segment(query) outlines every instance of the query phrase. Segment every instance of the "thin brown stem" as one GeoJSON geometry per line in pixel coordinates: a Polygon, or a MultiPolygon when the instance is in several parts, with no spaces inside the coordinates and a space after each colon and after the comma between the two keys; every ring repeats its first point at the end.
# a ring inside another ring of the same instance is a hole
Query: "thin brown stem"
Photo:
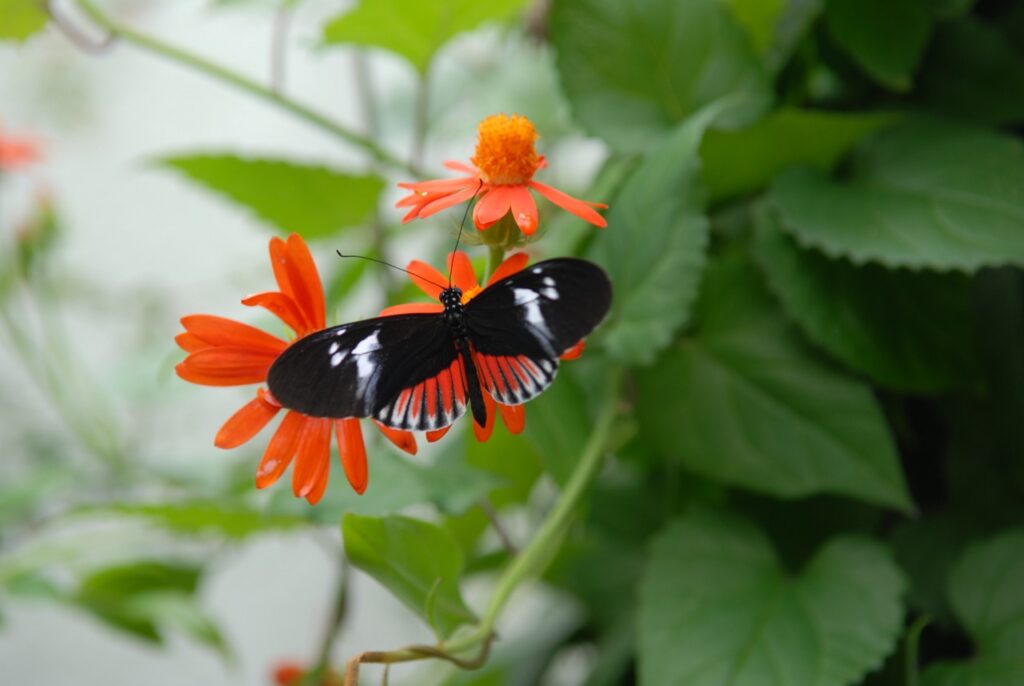
{"type": "Polygon", "coordinates": [[[330,656],[331,650],[343,626],[347,609],[348,573],[347,560],[342,551],[339,555],[339,564],[337,588],[332,611],[319,649],[315,667],[307,674],[314,679],[314,683],[319,683],[330,667],[330,656]]]}
{"type": "Polygon", "coordinates": [[[412,132],[412,145],[410,157],[410,165],[415,168],[421,168],[429,125],[430,91],[430,81],[431,69],[429,64],[418,81],[416,90],[413,116],[414,116],[412,132]]]}
{"type": "Polygon", "coordinates": [[[283,2],[275,12],[273,20],[270,56],[270,87],[272,91],[279,94],[284,90],[286,78],[288,35],[291,22],[291,13],[289,5],[283,2]]]}
{"type": "Polygon", "coordinates": [[[507,552],[512,555],[516,555],[518,550],[505,529],[495,508],[488,497],[484,496],[478,503],[490,522],[507,552]]]}
{"type": "Polygon", "coordinates": [[[425,645],[412,645],[390,651],[369,651],[356,655],[347,661],[344,682],[344,686],[358,686],[359,669],[362,664],[383,664],[387,665],[431,658],[447,661],[462,669],[471,670],[480,668],[487,662],[494,636],[491,632],[481,644],[479,653],[471,659],[460,658],[446,651],[442,648],[425,645]]]}

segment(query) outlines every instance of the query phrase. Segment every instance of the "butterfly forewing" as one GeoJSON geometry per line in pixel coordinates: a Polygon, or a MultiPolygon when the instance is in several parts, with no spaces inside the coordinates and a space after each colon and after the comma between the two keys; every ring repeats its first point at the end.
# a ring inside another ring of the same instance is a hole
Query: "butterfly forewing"
{"type": "MultiPolygon", "coordinates": [[[[323,330],[296,341],[275,361],[268,375],[269,390],[283,406],[310,416],[337,418],[375,416],[396,401],[403,390],[416,386],[449,370],[458,358],[454,343],[442,317],[430,314],[411,314],[365,320],[323,330]]],[[[382,422],[396,428],[408,428],[410,414],[406,413],[393,422],[382,422]]],[[[452,414],[456,417],[464,411],[455,404],[452,414]]]]}
{"type": "Polygon", "coordinates": [[[466,305],[466,316],[474,358],[484,387],[498,402],[511,405],[520,404],[536,396],[551,384],[557,370],[559,356],[589,334],[606,315],[611,303],[611,285],[603,269],[589,262],[572,258],[559,258],[538,263],[489,286],[466,305]]]}

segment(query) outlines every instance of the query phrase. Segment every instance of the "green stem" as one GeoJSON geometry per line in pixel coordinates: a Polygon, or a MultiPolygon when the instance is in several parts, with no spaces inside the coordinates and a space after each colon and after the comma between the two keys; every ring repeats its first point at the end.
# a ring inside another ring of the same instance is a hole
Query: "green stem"
{"type": "Polygon", "coordinates": [[[345,686],[355,686],[358,682],[359,665],[366,663],[389,664],[433,658],[446,660],[464,669],[474,669],[483,665],[486,660],[494,634],[494,626],[512,594],[526,580],[541,573],[553,556],[556,548],[567,530],[578,505],[601,465],[616,413],[621,379],[621,369],[612,368],[605,399],[599,416],[570,478],[553,509],[548,514],[537,533],[528,545],[505,569],[498,581],[480,622],[473,630],[439,647],[414,645],[386,652],[375,651],[363,653],[349,660],[345,682],[345,686]],[[477,648],[477,656],[470,659],[458,658],[457,654],[466,652],[477,648]]]}
{"type": "Polygon", "coordinates": [[[500,614],[512,594],[524,580],[543,571],[565,532],[579,503],[601,465],[616,412],[621,375],[621,370],[613,369],[601,412],[571,476],[556,504],[526,548],[508,566],[499,579],[481,622],[472,633],[452,641],[445,646],[447,653],[461,652],[477,645],[489,637],[500,614]]]}
{"type": "Polygon", "coordinates": [[[493,275],[504,259],[504,247],[500,245],[489,245],[489,252],[488,278],[493,275]]]}
{"type": "Polygon", "coordinates": [[[114,36],[143,49],[199,71],[278,107],[348,143],[363,149],[379,162],[405,171],[415,176],[421,176],[418,170],[403,162],[367,137],[352,131],[322,114],[283,95],[245,76],[151,36],[136,31],[113,20],[96,7],[91,0],[77,0],[78,4],[91,20],[114,36]]]}
{"type": "Polygon", "coordinates": [[[919,686],[919,648],[921,636],[924,630],[931,623],[931,617],[927,615],[921,615],[908,629],[905,640],[905,672],[906,686],[919,686]]]}

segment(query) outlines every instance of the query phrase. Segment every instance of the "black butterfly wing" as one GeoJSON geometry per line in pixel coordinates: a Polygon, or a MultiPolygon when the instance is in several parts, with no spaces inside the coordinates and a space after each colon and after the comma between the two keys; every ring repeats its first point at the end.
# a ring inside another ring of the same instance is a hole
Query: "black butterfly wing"
{"type": "Polygon", "coordinates": [[[461,362],[450,333],[441,315],[409,314],[364,320],[316,332],[295,342],[278,357],[268,373],[268,388],[283,406],[309,416],[339,418],[372,416],[392,428],[411,430],[437,429],[450,424],[465,412],[467,391],[461,362]]]}
{"type": "Polygon", "coordinates": [[[552,382],[557,371],[559,357],[591,332],[605,317],[611,305],[611,284],[603,270],[591,262],[573,258],[558,258],[538,263],[487,287],[466,305],[466,318],[476,366],[483,386],[498,402],[509,405],[520,404],[538,395],[552,382]]]}

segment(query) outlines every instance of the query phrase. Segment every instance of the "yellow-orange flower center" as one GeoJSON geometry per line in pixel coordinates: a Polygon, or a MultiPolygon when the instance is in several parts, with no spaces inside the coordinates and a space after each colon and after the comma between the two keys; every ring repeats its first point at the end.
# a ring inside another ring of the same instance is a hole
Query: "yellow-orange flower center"
{"type": "Polygon", "coordinates": [[[477,146],[471,161],[480,171],[485,182],[498,185],[514,185],[523,184],[531,179],[538,166],[540,159],[536,152],[534,145],[538,135],[531,121],[524,116],[499,114],[485,118],[479,125],[477,146]]]}

